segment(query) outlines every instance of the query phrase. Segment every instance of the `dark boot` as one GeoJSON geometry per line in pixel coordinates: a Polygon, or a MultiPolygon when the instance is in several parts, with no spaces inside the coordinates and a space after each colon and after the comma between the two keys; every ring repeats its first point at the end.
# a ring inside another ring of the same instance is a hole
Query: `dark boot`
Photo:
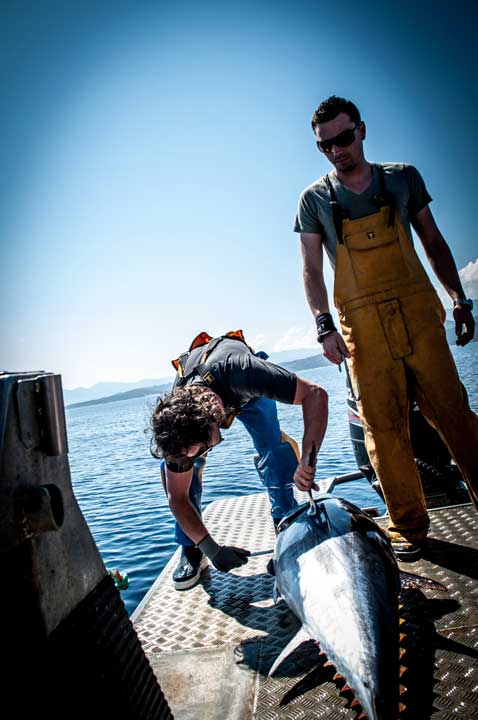
{"type": "Polygon", "coordinates": [[[425,541],[409,541],[404,538],[400,540],[393,538],[391,543],[393,551],[397,560],[404,562],[414,562],[420,559],[422,554],[425,541]]]}
{"type": "Polygon", "coordinates": [[[207,559],[203,554],[200,549],[195,546],[182,546],[180,558],[177,566],[173,573],[173,584],[176,590],[183,590],[191,588],[197,584],[200,578],[200,574],[208,565],[207,559]]]}

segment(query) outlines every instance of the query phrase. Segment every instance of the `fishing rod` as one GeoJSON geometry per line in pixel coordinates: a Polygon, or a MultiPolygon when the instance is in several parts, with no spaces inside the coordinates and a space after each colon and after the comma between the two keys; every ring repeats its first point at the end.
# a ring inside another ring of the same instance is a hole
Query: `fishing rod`
{"type": "MultiPolygon", "coordinates": [[[[317,457],[316,446],[315,442],[313,442],[311,451],[309,457],[309,466],[313,468],[315,472],[317,457]]],[[[314,499],[312,493],[312,489],[309,489],[308,492],[310,504],[310,508],[308,512],[310,516],[314,516],[316,513],[316,507],[314,499]]]]}
{"type": "MultiPolygon", "coordinates": [[[[347,362],[344,354],[340,351],[345,368],[346,375],[348,383],[352,396],[352,398],[356,401],[360,400],[361,395],[360,394],[360,387],[357,381],[357,389],[358,395],[355,394],[352,382],[349,371],[347,362]]],[[[338,365],[339,372],[342,372],[341,362],[338,365]]]]}

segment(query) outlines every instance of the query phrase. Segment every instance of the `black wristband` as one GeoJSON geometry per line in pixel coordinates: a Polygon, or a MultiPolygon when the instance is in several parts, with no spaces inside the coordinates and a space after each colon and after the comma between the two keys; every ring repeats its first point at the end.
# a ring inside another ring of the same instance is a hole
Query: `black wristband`
{"type": "Polygon", "coordinates": [[[325,336],[330,333],[336,331],[336,328],[333,321],[331,313],[320,313],[316,318],[317,331],[318,335],[317,336],[318,342],[322,343],[325,336]]]}
{"type": "Polygon", "coordinates": [[[459,298],[453,301],[453,307],[460,306],[465,307],[471,311],[473,310],[473,301],[472,299],[464,298],[459,298]]]}

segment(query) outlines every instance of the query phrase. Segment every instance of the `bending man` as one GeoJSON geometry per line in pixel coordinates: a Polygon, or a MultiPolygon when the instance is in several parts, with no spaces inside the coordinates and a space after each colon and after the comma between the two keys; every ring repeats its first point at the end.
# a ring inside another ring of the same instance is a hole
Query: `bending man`
{"type": "Polygon", "coordinates": [[[193,342],[189,350],[173,362],[178,373],[171,392],[159,400],[151,418],[153,455],[162,459],[161,472],[169,503],[176,520],[175,539],[182,548],[179,564],[173,574],[175,589],[186,589],[196,584],[208,557],[217,569],[226,572],[247,562],[248,550],[219,545],[209,534],[201,518],[202,471],[207,453],[222,440],[221,429],[228,428],[235,417],[242,422],[250,435],[258,455],[255,459],[256,468],[268,491],[274,525],[296,505],[293,493],[293,481],[301,491],[313,484],[315,470],[308,464],[313,443],[319,450],[326,428],[328,415],[327,394],[321,387],[257,356],[246,343],[240,330],[214,339],[202,332],[193,342]],[[302,405],[304,425],[301,459],[299,463],[291,440],[280,431],[275,401],[302,405]]]}

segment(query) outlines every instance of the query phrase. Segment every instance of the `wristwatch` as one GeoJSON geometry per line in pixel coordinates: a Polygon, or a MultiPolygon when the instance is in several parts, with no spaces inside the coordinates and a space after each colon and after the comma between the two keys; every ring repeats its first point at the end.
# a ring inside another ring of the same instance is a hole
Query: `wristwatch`
{"type": "Polygon", "coordinates": [[[473,300],[471,299],[463,298],[459,298],[455,300],[454,300],[453,304],[454,308],[456,306],[461,306],[468,307],[471,311],[473,308],[473,300]]]}

